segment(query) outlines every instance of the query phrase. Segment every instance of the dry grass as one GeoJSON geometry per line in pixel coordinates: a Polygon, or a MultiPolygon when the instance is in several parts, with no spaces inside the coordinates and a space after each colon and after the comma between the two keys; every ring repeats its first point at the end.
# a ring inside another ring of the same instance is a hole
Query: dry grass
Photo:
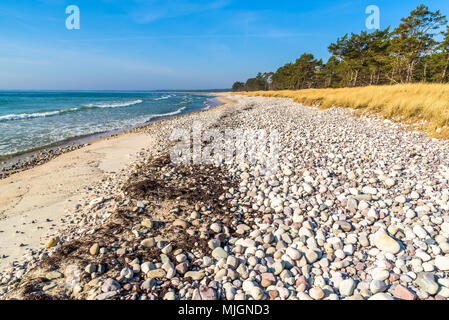
{"type": "Polygon", "coordinates": [[[328,108],[337,106],[350,108],[372,112],[379,114],[385,118],[404,123],[412,124],[416,128],[430,133],[434,137],[449,139],[449,84],[428,84],[420,83],[418,84],[411,84],[384,86],[373,86],[353,88],[325,89],[319,89],[272,91],[245,92],[241,94],[256,96],[279,97],[292,98],[296,102],[311,106],[317,106],[321,108],[328,108]]]}

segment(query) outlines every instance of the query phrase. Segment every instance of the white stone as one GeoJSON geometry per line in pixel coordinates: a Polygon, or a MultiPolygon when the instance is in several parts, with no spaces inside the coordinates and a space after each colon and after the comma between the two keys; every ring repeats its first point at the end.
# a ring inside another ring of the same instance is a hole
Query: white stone
{"type": "Polygon", "coordinates": [[[378,293],[374,295],[369,298],[368,300],[394,300],[392,296],[387,293],[378,293]]]}
{"type": "Polygon", "coordinates": [[[303,186],[304,191],[308,194],[312,193],[313,192],[313,188],[310,184],[306,183],[304,183],[303,186]]]}
{"type": "Polygon", "coordinates": [[[385,181],[385,185],[388,187],[391,187],[395,185],[396,183],[396,181],[395,180],[391,178],[387,178],[385,181]]]}
{"type": "Polygon", "coordinates": [[[389,276],[389,272],[387,269],[383,268],[375,268],[371,273],[371,275],[374,280],[378,280],[382,281],[387,279],[389,276]]]}
{"type": "Polygon", "coordinates": [[[356,287],[356,282],[352,279],[345,279],[340,283],[339,290],[341,295],[346,296],[352,296],[353,293],[356,287]]]}
{"type": "Polygon", "coordinates": [[[400,246],[398,242],[387,234],[383,229],[380,229],[373,237],[373,241],[375,246],[380,250],[388,252],[394,254],[398,253],[400,250],[400,246]]]}
{"type": "Polygon", "coordinates": [[[449,256],[437,256],[435,259],[435,266],[439,269],[443,271],[448,271],[449,269],[449,256]]]}
{"type": "Polygon", "coordinates": [[[387,286],[383,281],[379,280],[372,280],[370,284],[370,291],[374,294],[376,294],[380,292],[384,292],[387,288],[387,286]]]}
{"type": "Polygon", "coordinates": [[[299,260],[301,257],[301,252],[295,248],[289,247],[288,249],[287,247],[286,253],[291,259],[295,260],[299,260]]]}
{"type": "Polygon", "coordinates": [[[426,230],[421,226],[419,225],[415,225],[413,228],[413,233],[421,239],[425,239],[427,236],[428,235],[426,230]]]}

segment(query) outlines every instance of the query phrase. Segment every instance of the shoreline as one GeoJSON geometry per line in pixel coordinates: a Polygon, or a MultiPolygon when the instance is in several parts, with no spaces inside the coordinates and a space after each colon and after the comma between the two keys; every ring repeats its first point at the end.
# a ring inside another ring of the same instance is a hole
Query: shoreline
{"type": "MultiPolygon", "coordinates": [[[[157,122],[193,113],[207,110],[218,107],[227,102],[221,102],[220,98],[211,93],[207,93],[215,102],[210,106],[184,113],[175,115],[156,117],[146,122],[128,126],[108,131],[99,132],[85,135],[78,136],[56,142],[52,144],[38,147],[10,155],[0,156],[0,180],[4,179],[12,175],[32,168],[44,164],[61,155],[84,147],[101,140],[142,129],[157,122]]],[[[224,96],[223,101],[227,100],[224,96]]]]}
{"type": "Polygon", "coordinates": [[[80,206],[88,205],[91,200],[96,198],[90,192],[99,188],[97,185],[112,175],[120,174],[125,166],[136,160],[141,150],[156,149],[161,147],[153,142],[152,134],[147,133],[156,131],[167,123],[190,117],[195,114],[207,113],[218,109],[227,107],[231,102],[227,97],[220,99],[221,105],[161,119],[137,128],[130,129],[107,137],[97,139],[76,149],[61,154],[43,163],[19,171],[5,178],[0,180],[0,189],[2,193],[0,200],[0,272],[14,261],[18,262],[27,252],[41,248],[45,245],[45,239],[63,225],[72,219],[64,216],[67,212],[78,212],[80,206]]]}
{"type": "Polygon", "coordinates": [[[0,209],[17,200],[17,207],[7,211],[9,219],[0,221],[0,249],[21,250],[18,243],[28,234],[35,238],[34,248],[0,274],[0,299],[159,300],[395,300],[403,299],[438,300],[449,299],[449,196],[449,146],[388,121],[349,114],[344,108],[320,109],[295,103],[289,99],[236,96],[228,96],[236,102],[158,122],[138,132],[103,140],[0,182],[10,198],[0,201],[0,209]],[[168,158],[169,136],[173,128],[189,129],[197,121],[214,130],[268,128],[279,133],[279,164],[269,168],[263,165],[263,151],[259,150],[254,163],[233,162],[222,166],[196,165],[176,165],[168,158]],[[36,234],[36,227],[52,228],[52,233],[36,234]],[[44,202],[57,196],[62,200],[56,203],[44,202]],[[34,208],[36,201],[41,201],[41,209],[34,208]],[[53,214],[50,223],[44,219],[53,214]],[[25,204],[30,210],[23,214],[25,204]]]}

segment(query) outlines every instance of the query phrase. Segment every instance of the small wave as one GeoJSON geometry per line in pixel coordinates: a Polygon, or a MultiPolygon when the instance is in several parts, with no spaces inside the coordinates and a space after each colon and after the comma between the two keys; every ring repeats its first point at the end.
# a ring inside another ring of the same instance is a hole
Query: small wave
{"type": "Polygon", "coordinates": [[[204,107],[203,110],[207,110],[213,107],[220,105],[220,103],[216,100],[214,99],[216,98],[210,98],[212,99],[207,99],[201,103],[205,106],[204,107]]]}
{"type": "Polygon", "coordinates": [[[108,103],[100,104],[91,104],[85,105],[85,107],[92,108],[112,108],[129,106],[142,103],[144,101],[139,99],[137,100],[136,100],[125,102],[108,103]]]}
{"type": "Polygon", "coordinates": [[[174,96],[175,95],[164,95],[166,96],[162,96],[154,99],[154,101],[165,100],[170,98],[174,96]]]}
{"type": "Polygon", "coordinates": [[[156,118],[170,116],[180,114],[184,109],[185,111],[186,107],[182,107],[175,111],[167,113],[161,114],[157,114],[151,115],[150,120],[156,118]]]}
{"type": "Polygon", "coordinates": [[[184,97],[182,101],[180,102],[183,104],[189,104],[193,102],[193,99],[188,97],[184,97]]]}
{"type": "Polygon", "coordinates": [[[7,121],[20,120],[34,118],[45,117],[52,116],[64,113],[71,112],[78,110],[78,108],[72,108],[68,109],[53,111],[44,112],[32,113],[12,114],[1,116],[0,117],[0,121],[7,121]]]}
{"type": "Polygon", "coordinates": [[[135,100],[126,102],[108,103],[101,104],[95,105],[97,104],[90,104],[80,107],[64,109],[52,111],[31,113],[11,114],[0,116],[0,121],[9,121],[29,119],[34,118],[54,116],[56,115],[83,110],[99,108],[112,108],[129,106],[141,103],[144,101],[140,100],[135,100]]]}

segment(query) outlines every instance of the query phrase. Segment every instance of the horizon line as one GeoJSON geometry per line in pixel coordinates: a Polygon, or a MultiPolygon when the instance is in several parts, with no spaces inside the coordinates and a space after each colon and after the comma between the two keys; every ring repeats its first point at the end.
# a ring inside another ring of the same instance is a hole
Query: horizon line
{"type": "Polygon", "coordinates": [[[223,88],[221,89],[215,88],[213,89],[0,89],[0,92],[96,92],[100,91],[107,92],[169,92],[167,91],[176,92],[194,92],[217,91],[230,91],[232,88],[223,88]]]}

